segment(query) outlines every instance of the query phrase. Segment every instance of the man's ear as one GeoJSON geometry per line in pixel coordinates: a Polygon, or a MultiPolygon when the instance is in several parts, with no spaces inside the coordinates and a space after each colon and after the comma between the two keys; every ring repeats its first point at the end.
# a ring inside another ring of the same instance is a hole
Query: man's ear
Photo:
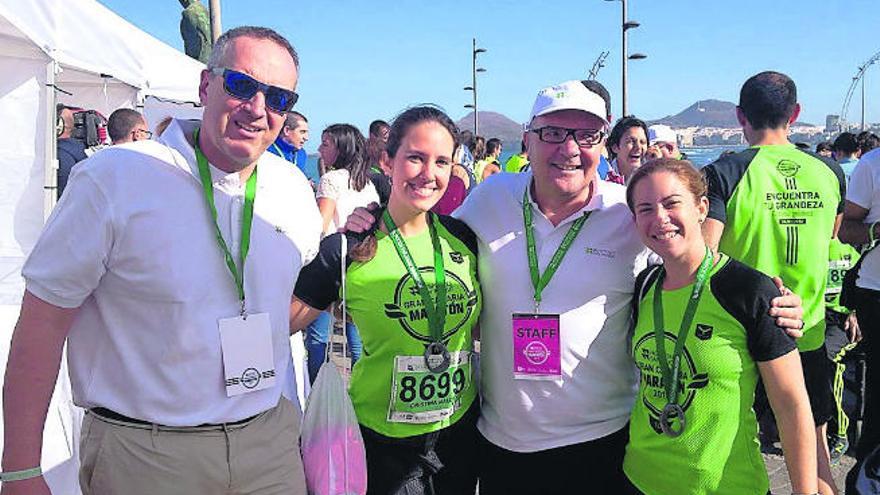
{"type": "Polygon", "coordinates": [[[741,127],[745,127],[747,120],[741,108],[742,107],[736,106],[735,110],[736,118],[738,122],[741,127]]]}
{"type": "Polygon", "coordinates": [[[209,81],[211,74],[210,70],[205,69],[201,73],[199,88],[199,92],[200,104],[205,105],[207,98],[207,92],[209,81]]]}
{"type": "Polygon", "coordinates": [[[791,116],[789,119],[788,124],[790,125],[794,124],[797,120],[801,111],[801,107],[799,103],[796,103],[791,116]]]}

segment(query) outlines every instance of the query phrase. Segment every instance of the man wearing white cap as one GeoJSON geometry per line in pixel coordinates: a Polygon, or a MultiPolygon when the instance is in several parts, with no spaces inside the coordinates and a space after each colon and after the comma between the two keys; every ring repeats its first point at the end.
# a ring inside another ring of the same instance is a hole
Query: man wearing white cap
{"type": "Polygon", "coordinates": [[[624,477],[621,467],[627,436],[626,426],[635,395],[636,373],[627,350],[626,336],[635,274],[645,267],[646,250],[637,235],[625,199],[625,187],[596,179],[596,172],[608,125],[604,101],[577,80],[542,89],[536,98],[524,138],[532,164],[530,173],[494,175],[473,192],[455,214],[469,225],[479,238],[480,273],[485,299],[481,321],[482,412],[478,427],[485,440],[485,466],[480,485],[480,494],[567,493],[587,481],[605,493],[620,493],[624,477]]]}
{"type": "Polygon", "coordinates": [[[653,153],[659,158],[686,159],[686,156],[679,151],[676,132],[669,126],[661,124],[655,124],[648,127],[649,153],[653,153]]]}
{"type": "MultiPolygon", "coordinates": [[[[625,493],[627,483],[621,467],[628,435],[627,424],[635,395],[638,376],[626,343],[635,276],[646,264],[648,252],[638,237],[622,186],[597,179],[600,151],[609,130],[604,100],[576,80],[541,89],[536,98],[523,139],[529,152],[531,170],[518,174],[496,174],[486,179],[454,213],[477,234],[479,252],[479,272],[485,301],[481,315],[481,415],[478,425],[483,441],[480,494],[591,493],[625,493]]],[[[346,226],[360,231],[372,223],[372,214],[357,210],[346,226]]],[[[800,308],[779,313],[797,318],[800,308]]],[[[800,328],[799,319],[790,325],[800,328]]]]}

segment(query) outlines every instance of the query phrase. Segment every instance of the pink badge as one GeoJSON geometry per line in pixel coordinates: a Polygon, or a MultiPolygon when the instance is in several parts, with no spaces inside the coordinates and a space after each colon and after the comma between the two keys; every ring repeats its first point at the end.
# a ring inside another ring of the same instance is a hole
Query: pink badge
{"type": "Polygon", "coordinates": [[[514,372],[515,378],[526,379],[552,379],[561,375],[560,334],[559,315],[543,314],[529,314],[520,313],[512,315],[513,346],[514,356],[514,372]]]}

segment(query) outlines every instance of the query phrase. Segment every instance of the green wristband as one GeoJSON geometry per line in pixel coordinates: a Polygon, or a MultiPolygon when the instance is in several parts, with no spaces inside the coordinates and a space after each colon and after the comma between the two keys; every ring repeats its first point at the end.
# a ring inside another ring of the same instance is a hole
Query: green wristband
{"type": "Polygon", "coordinates": [[[7,482],[23,480],[34,478],[42,476],[42,469],[38,466],[30,469],[0,473],[0,482],[7,482]]]}

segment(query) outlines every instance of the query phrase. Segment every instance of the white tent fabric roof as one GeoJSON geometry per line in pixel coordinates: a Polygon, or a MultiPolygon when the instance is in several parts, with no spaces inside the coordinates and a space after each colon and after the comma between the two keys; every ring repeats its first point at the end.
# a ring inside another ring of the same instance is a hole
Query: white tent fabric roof
{"type": "MultiPolygon", "coordinates": [[[[0,16],[22,33],[42,51],[61,65],[96,74],[107,74],[140,90],[143,96],[152,96],[184,102],[198,102],[197,88],[193,83],[205,65],[188,57],[136,27],[94,0],[0,0],[0,16]]],[[[3,32],[4,44],[13,33],[3,32]]]]}

